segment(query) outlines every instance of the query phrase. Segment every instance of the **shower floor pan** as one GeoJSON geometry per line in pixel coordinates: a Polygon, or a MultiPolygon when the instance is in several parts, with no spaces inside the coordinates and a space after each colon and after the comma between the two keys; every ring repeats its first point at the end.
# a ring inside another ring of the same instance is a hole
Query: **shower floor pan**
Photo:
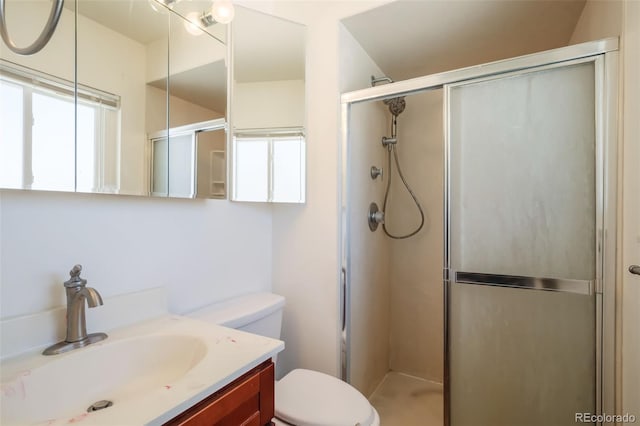
{"type": "Polygon", "coordinates": [[[380,415],[382,425],[387,426],[443,426],[443,397],[442,384],[434,382],[397,372],[388,372],[369,399],[380,415]]]}

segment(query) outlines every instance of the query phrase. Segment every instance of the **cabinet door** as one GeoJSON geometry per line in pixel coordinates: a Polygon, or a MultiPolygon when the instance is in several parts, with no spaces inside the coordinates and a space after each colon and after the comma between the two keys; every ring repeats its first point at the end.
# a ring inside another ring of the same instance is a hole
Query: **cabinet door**
{"type": "Polygon", "coordinates": [[[268,361],[202,401],[165,424],[173,426],[256,426],[270,424],[274,414],[274,369],[272,361],[268,361]]]}

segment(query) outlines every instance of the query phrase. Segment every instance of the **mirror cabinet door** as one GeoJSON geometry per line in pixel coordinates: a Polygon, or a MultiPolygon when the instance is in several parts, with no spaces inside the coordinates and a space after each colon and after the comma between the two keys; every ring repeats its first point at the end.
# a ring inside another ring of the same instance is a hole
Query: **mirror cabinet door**
{"type": "MultiPolygon", "coordinates": [[[[75,27],[73,10],[63,9],[56,31],[45,48],[35,55],[26,56],[13,53],[4,43],[0,41],[0,188],[70,191],[75,190],[75,95],[74,88],[75,70],[74,61],[75,27]]],[[[5,0],[5,12],[8,32],[16,45],[21,48],[31,45],[40,33],[48,18],[51,6],[50,2],[31,0],[5,0]]]]}
{"type": "Polygon", "coordinates": [[[233,81],[233,153],[232,168],[233,184],[232,199],[236,201],[254,201],[303,203],[305,199],[305,141],[304,132],[305,110],[305,26],[236,5],[236,16],[232,24],[234,72],[233,81]]]}
{"type": "MultiPolygon", "coordinates": [[[[77,0],[78,26],[77,53],[78,106],[77,139],[77,191],[88,192],[145,195],[149,194],[149,180],[150,172],[147,159],[151,151],[147,141],[147,134],[168,129],[167,114],[166,89],[168,82],[166,71],[168,62],[169,12],[163,7],[152,8],[149,2],[134,0],[123,1],[101,0],[77,0]]],[[[152,155],[163,157],[158,145],[152,155]]]]}
{"type": "MultiPolygon", "coordinates": [[[[169,146],[170,152],[169,173],[169,196],[189,198],[224,198],[226,194],[225,187],[226,177],[216,175],[217,184],[213,185],[213,161],[219,161],[220,155],[214,155],[212,151],[218,151],[225,159],[226,143],[224,124],[227,103],[226,66],[227,47],[212,35],[176,14],[172,14],[170,25],[169,54],[169,146]]],[[[189,16],[201,16],[210,6],[212,2],[194,2],[192,3],[179,3],[176,7],[181,6],[181,12],[189,16]]],[[[226,26],[218,24],[212,24],[219,30],[224,30],[226,26]]]]}

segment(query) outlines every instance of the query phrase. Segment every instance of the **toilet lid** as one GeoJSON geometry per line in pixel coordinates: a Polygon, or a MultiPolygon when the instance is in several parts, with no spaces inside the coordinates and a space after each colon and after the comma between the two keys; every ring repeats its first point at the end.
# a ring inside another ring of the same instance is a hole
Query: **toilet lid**
{"type": "Polygon", "coordinates": [[[275,413],[277,418],[295,425],[316,426],[353,426],[358,425],[365,426],[371,423],[373,416],[372,406],[364,396],[350,385],[332,376],[314,371],[296,368],[275,384],[275,413]]]}

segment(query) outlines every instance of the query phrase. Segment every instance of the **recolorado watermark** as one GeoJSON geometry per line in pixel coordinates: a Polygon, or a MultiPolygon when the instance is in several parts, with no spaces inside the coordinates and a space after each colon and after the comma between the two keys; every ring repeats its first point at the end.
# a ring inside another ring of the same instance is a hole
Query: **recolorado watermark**
{"type": "Polygon", "coordinates": [[[636,423],[636,416],[632,414],[627,413],[623,415],[602,414],[584,413],[575,413],[575,422],[586,423],[636,423]]]}

